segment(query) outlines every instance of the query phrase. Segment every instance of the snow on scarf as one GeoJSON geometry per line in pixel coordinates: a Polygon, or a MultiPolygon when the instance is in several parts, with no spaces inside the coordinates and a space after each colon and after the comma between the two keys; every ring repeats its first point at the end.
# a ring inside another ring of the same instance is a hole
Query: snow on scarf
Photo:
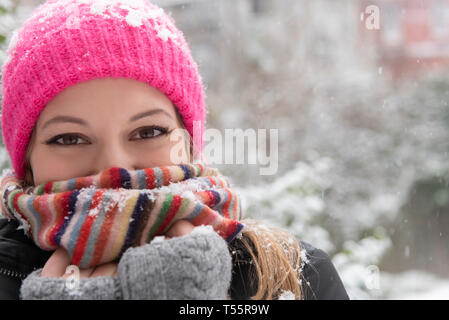
{"type": "Polygon", "coordinates": [[[28,236],[43,250],[54,250],[59,247],[66,248],[71,258],[72,264],[85,268],[113,261],[120,257],[128,247],[144,245],[155,237],[164,234],[173,223],[181,219],[186,219],[196,226],[203,225],[211,225],[217,233],[229,242],[239,234],[243,227],[241,220],[241,204],[238,195],[231,189],[229,180],[216,169],[199,163],[163,166],[131,171],[122,168],[112,167],[95,175],[67,180],[50,182],[24,189],[12,170],[5,170],[1,181],[2,211],[6,217],[17,219],[28,236]]]}

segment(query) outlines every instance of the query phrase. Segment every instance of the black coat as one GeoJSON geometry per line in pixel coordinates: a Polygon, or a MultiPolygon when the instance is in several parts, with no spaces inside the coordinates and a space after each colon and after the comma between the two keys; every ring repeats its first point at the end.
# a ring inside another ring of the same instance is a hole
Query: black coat
{"type": "MultiPolygon", "coordinates": [[[[19,292],[22,281],[29,273],[38,268],[42,268],[52,253],[51,251],[45,251],[37,247],[32,240],[25,236],[23,230],[17,230],[18,224],[15,220],[11,220],[0,218],[0,300],[13,299],[19,299],[19,292]]],[[[314,247],[307,242],[301,241],[301,246],[306,249],[310,263],[306,264],[303,270],[303,274],[309,285],[303,282],[302,289],[305,300],[322,300],[349,299],[341,280],[328,255],[323,251],[314,247]]],[[[248,299],[251,295],[252,290],[245,279],[247,278],[248,270],[248,265],[234,265],[231,289],[231,296],[238,299],[248,299]]]]}

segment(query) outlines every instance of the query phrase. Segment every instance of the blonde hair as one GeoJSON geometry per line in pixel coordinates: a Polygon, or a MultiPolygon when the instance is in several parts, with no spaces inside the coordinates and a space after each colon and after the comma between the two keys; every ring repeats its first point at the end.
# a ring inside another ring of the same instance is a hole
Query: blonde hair
{"type": "MultiPolygon", "coordinates": [[[[33,186],[34,186],[34,182],[32,170],[30,163],[30,159],[31,151],[30,145],[29,143],[27,150],[25,158],[25,172],[24,183],[24,187],[33,186]]],[[[35,136],[34,135],[34,128],[31,135],[31,137],[35,136]]],[[[31,139],[30,137],[30,143],[32,140],[32,138],[31,139]]]]}
{"type": "Polygon", "coordinates": [[[245,225],[241,237],[235,239],[230,245],[230,250],[233,260],[235,281],[231,285],[231,290],[230,294],[231,298],[249,298],[255,300],[267,300],[278,299],[285,292],[294,294],[295,299],[302,299],[301,284],[302,273],[301,272],[301,249],[298,241],[295,237],[284,230],[250,219],[246,219],[242,221],[245,225]],[[249,297],[242,297],[240,292],[236,292],[239,288],[232,287],[242,280],[242,272],[247,274],[247,278],[242,281],[248,280],[248,287],[244,289],[249,297]],[[243,264],[243,272],[241,266],[243,264]]]}

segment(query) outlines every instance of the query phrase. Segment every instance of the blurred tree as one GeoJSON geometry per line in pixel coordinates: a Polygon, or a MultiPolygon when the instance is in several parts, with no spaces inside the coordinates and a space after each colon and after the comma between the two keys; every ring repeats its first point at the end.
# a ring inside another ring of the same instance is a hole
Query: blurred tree
{"type": "Polygon", "coordinates": [[[447,232],[449,224],[449,180],[438,176],[420,181],[416,181],[410,191],[408,200],[402,208],[394,224],[394,229],[391,230],[391,239],[394,244],[383,258],[382,269],[389,272],[403,272],[409,270],[422,270],[427,272],[431,272],[439,276],[448,278],[449,252],[446,247],[449,243],[449,233],[447,232]]]}

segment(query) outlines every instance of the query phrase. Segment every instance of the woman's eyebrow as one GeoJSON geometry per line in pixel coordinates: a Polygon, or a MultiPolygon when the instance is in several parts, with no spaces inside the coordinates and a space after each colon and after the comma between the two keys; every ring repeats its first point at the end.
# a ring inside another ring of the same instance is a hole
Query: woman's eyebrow
{"type": "MultiPolygon", "coordinates": [[[[66,122],[79,124],[88,127],[89,125],[86,121],[80,118],[69,116],[64,116],[60,115],[53,118],[49,120],[42,126],[42,130],[44,129],[51,124],[58,122],[66,122]]],[[[145,111],[137,114],[130,118],[129,122],[133,122],[138,120],[144,117],[150,116],[155,114],[160,113],[164,114],[173,119],[173,117],[166,111],[162,109],[152,109],[154,110],[145,111]]]]}
{"type": "Polygon", "coordinates": [[[144,117],[150,116],[154,114],[161,113],[162,113],[173,119],[173,117],[166,111],[162,109],[152,109],[154,110],[145,111],[137,114],[130,118],[129,122],[137,121],[138,120],[144,117]]]}
{"type": "Polygon", "coordinates": [[[64,116],[60,115],[62,116],[57,116],[49,120],[42,126],[42,130],[44,129],[49,125],[53,123],[60,122],[67,122],[74,123],[86,126],[88,127],[89,126],[87,122],[82,119],[70,116],[64,116]]]}

